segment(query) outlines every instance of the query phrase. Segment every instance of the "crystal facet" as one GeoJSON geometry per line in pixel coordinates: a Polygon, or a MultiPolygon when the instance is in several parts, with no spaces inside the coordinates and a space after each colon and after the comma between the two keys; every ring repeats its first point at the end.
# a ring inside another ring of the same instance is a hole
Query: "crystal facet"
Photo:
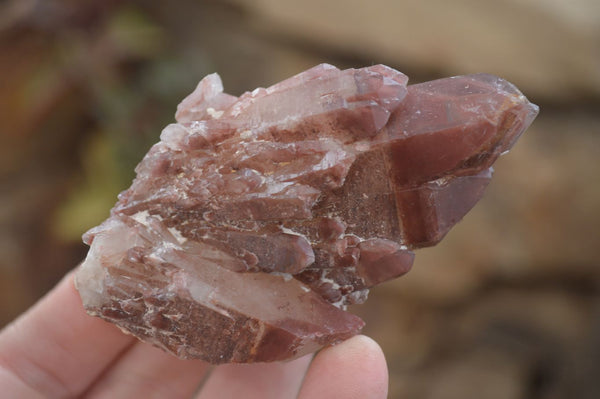
{"type": "Polygon", "coordinates": [[[300,356],[359,333],[363,320],[345,311],[347,305],[364,302],[370,287],[408,272],[414,257],[411,249],[435,244],[476,204],[490,180],[494,160],[510,148],[539,112],[513,85],[497,77],[483,74],[442,79],[406,87],[407,76],[383,65],[343,71],[325,63],[268,88],[260,88],[237,97],[225,94],[218,74],[207,75],[177,109],[177,123],[169,125],[136,169],[137,176],[130,188],[121,194],[108,220],[83,235],[91,250],[76,274],[76,282],[87,312],[112,322],[127,332],[183,358],[200,358],[212,363],[274,361],[300,356]]]}

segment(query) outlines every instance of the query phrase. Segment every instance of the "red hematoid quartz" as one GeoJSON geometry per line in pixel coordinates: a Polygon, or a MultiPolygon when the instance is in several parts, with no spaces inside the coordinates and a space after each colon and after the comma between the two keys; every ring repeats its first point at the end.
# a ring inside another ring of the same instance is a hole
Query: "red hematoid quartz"
{"type": "Polygon", "coordinates": [[[260,88],[239,97],[225,94],[218,74],[207,75],[177,109],[176,124],[169,125],[136,169],[137,177],[130,188],[121,194],[107,221],[85,233],[84,240],[92,248],[76,274],[76,283],[88,313],[113,322],[123,330],[183,358],[200,358],[212,363],[276,361],[300,356],[357,334],[365,322],[345,311],[346,305],[365,302],[370,287],[408,272],[414,256],[410,249],[436,244],[480,199],[492,173],[491,165],[501,153],[507,152],[536,116],[539,108],[529,102],[511,83],[487,74],[454,77],[407,86],[407,76],[384,65],[342,71],[325,63],[266,89],[260,88]]]}

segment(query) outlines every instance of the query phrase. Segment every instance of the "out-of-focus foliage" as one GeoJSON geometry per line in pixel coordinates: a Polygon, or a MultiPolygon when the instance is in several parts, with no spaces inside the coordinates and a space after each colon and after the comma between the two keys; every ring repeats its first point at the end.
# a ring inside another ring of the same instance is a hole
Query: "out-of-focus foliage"
{"type": "Polygon", "coordinates": [[[108,216],[108,212],[114,203],[117,194],[122,188],[120,170],[114,156],[113,149],[105,135],[99,134],[95,137],[91,138],[82,151],[86,158],[82,161],[83,182],[72,190],[57,210],[56,219],[53,224],[56,236],[65,241],[73,241],[78,239],[81,235],[82,230],[98,224],[108,216]]]}

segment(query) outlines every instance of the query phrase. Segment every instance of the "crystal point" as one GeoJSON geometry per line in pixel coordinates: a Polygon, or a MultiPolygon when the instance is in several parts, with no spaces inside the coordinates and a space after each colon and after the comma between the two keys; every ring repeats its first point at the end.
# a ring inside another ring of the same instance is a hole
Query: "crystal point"
{"type": "Polygon", "coordinates": [[[212,363],[277,361],[300,356],[359,333],[363,320],[345,311],[347,305],[366,301],[369,288],[408,272],[414,257],[412,249],[437,243],[477,203],[491,177],[491,165],[499,155],[507,151],[533,120],[538,110],[510,82],[485,74],[449,78],[408,86],[406,75],[382,65],[344,71],[324,63],[277,84],[235,97],[225,93],[218,74],[207,75],[177,109],[176,123],[166,127],[157,142],[136,168],[137,176],[130,188],[121,194],[108,220],[83,235],[91,250],[75,276],[86,311],[114,323],[123,330],[183,358],[200,358],[212,363]]]}

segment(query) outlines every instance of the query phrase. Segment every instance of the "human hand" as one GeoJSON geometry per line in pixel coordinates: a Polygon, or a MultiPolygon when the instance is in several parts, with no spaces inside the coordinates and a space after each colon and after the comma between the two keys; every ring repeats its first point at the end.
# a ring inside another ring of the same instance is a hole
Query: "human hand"
{"type": "Polygon", "coordinates": [[[236,398],[285,399],[289,398],[310,399],[357,398],[366,399],[387,398],[388,374],[384,356],[378,344],[364,336],[357,336],[335,346],[323,349],[313,358],[308,356],[285,363],[211,366],[200,360],[181,360],[123,333],[113,325],[86,314],[73,284],[73,274],[69,273],[50,293],[0,333],[0,396],[10,398],[70,398],[74,397],[97,398],[174,398],[221,399],[236,398]]]}

